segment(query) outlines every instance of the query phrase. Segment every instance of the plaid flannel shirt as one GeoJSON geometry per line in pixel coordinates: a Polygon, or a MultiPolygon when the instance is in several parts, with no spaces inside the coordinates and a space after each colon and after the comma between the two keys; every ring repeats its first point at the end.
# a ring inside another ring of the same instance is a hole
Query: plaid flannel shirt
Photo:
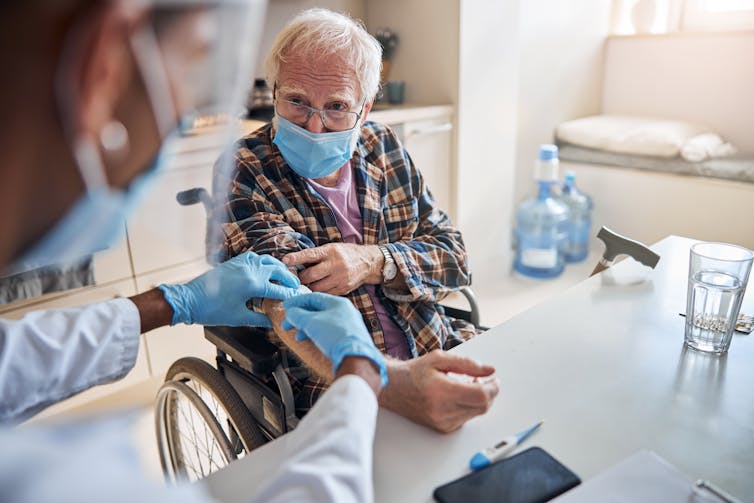
{"type": "MultiPolygon", "coordinates": [[[[357,147],[350,163],[354,171],[363,227],[363,245],[384,244],[389,249],[408,289],[400,291],[378,285],[376,291],[391,316],[406,336],[413,358],[438,348],[448,349],[477,334],[472,324],[445,316],[442,307],[436,304],[451,291],[471,283],[466,253],[460,232],[452,225],[447,215],[438,208],[422,176],[391,128],[368,121],[362,127],[357,147]]],[[[288,167],[278,149],[272,142],[272,126],[268,124],[238,141],[232,153],[235,167],[228,180],[215,181],[215,191],[224,186],[228,192],[223,228],[225,254],[232,257],[248,250],[281,258],[289,253],[342,240],[334,215],[328,205],[301,177],[288,167]]],[[[301,371],[293,372],[291,368],[300,365],[292,354],[283,347],[297,394],[297,410],[306,411],[326,388],[326,382],[308,373],[301,379],[301,371]]],[[[385,353],[383,333],[372,302],[365,288],[361,287],[346,295],[360,311],[377,347],[385,353]]],[[[282,345],[277,337],[271,337],[272,342],[282,345]]]]}

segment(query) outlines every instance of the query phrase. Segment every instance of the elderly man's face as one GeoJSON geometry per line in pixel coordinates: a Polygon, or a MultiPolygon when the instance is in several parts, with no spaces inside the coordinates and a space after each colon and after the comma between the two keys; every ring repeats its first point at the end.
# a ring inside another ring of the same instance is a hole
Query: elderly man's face
{"type": "MultiPolygon", "coordinates": [[[[277,98],[288,100],[321,109],[361,112],[363,98],[360,95],[357,76],[353,69],[340,58],[333,55],[315,58],[309,58],[296,55],[288,57],[286,62],[280,67],[277,85],[277,98]]],[[[314,133],[320,133],[327,132],[318,114],[313,114],[306,123],[299,125],[314,133]]],[[[362,114],[363,120],[366,116],[372,104],[367,103],[362,114]]]]}

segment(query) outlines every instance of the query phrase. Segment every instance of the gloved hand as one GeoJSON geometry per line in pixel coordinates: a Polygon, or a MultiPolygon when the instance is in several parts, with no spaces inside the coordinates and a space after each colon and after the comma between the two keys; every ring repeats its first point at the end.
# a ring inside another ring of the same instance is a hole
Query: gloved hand
{"type": "Polygon", "coordinates": [[[296,339],[300,341],[311,339],[314,343],[333,363],[333,369],[335,374],[346,356],[358,356],[367,358],[373,362],[379,370],[383,388],[387,383],[387,370],[385,358],[375,346],[365,326],[360,313],[348,299],[321,293],[312,293],[295,297],[282,302],[287,315],[281,325],[284,330],[297,329],[296,339]]]}
{"type": "Polygon", "coordinates": [[[172,306],[174,313],[171,325],[182,323],[191,324],[195,323],[210,326],[250,326],[271,327],[271,322],[265,314],[253,312],[245,306],[249,299],[254,297],[278,299],[283,300],[297,295],[297,289],[300,283],[297,277],[289,271],[283,263],[269,255],[258,255],[252,252],[246,252],[225,262],[185,284],[179,285],[161,285],[157,288],[163,291],[165,299],[172,306]],[[275,280],[281,284],[271,283],[275,280]]]}

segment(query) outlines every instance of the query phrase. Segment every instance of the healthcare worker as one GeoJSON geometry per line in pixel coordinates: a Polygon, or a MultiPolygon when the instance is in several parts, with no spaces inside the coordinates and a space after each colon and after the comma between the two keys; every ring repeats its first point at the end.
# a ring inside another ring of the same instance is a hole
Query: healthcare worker
{"type": "MultiPolygon", "coordinates": [[[[233,104],[241,102],[265,8],[264,0],[193,1],[189,0],[13,0],[0,5],[0,64],[5,72],[0,86],[4,124],[0,138],[4,161],[0,165],[0,271],[13,272],[73,260],[110,246],[120,226],[165,162],[167,145],[182,114],[192,110],[204,113],[234,112],[233,104]]],[[[33,312],[18,321],[0,320],[0,422],[7,424],[0,430],[0,501],[205,501],[200,486],[166,487],[145,479],[127,442],[127,419],[119,418],[56,426],[8,428],[51,404],[95,385],[122,377],[134,366],[141,333],[167,324],[194,323],[209,325],[268,325],[268,318],[245,307],[251,297],[285,298],[286,326],[299,329],[297,337],[311,340],[332,362],[336,380],[331,390],[301,423],[290,442],[291,456],[259,493],[257,501],[371,501],[371,460],[377,395],[386,382],[385,362],[350,302],[322,294],[296,296],[299,281],[277,260],[245,253],[183,285],[166,285],[129,299],[116,299],[76,308],[33,312]]]]}

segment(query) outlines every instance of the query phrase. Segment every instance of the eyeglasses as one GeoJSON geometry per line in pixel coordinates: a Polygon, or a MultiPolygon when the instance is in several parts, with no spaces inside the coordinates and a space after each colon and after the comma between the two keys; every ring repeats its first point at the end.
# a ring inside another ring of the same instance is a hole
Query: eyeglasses
{"type": "Polygon", "coordinates": [[[284,118],[300,126],[302,126],[307,123],[313,114],[318,114],[321,120],[323,127],[331,131],[336,132],[352,129],[356,126],[363,112],[364,103],[360,112],[346,111],[339,110],[319,109],[289,100],[285,99],[276,99],[277,112],[284,118]]]}

